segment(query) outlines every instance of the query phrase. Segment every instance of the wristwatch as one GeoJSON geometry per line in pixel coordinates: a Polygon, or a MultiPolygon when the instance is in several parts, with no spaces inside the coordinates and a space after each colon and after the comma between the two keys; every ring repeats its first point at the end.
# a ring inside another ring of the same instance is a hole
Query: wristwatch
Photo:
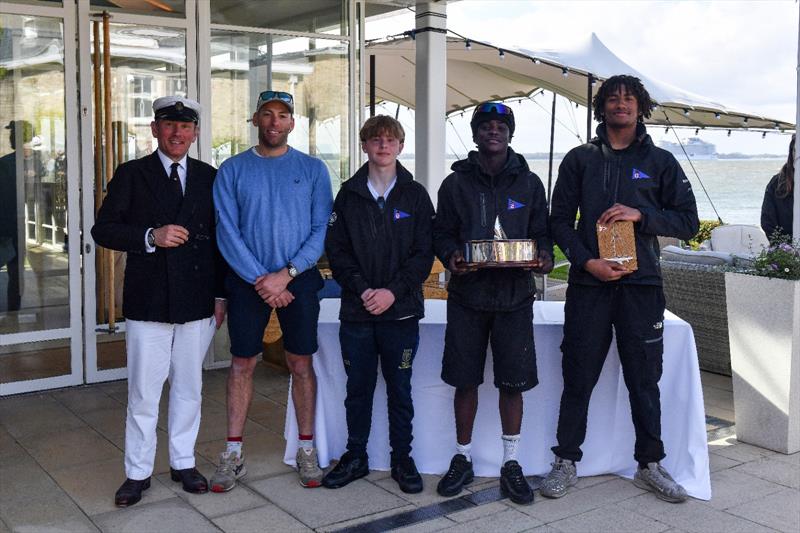
{"type": "Polygon", "coordinates": [[[155,247],[156,243],[153,229],[151,228],[147,233],[146,237],[148,246],[151,247],[155,247]]]}
{"type": "Polygon", "coordinates": [[[296,267],[295,267],[291,262],[287,264],[288,274],[289,274],[291,278],[296,278],[299,274],[300,273],[296,267]]]}

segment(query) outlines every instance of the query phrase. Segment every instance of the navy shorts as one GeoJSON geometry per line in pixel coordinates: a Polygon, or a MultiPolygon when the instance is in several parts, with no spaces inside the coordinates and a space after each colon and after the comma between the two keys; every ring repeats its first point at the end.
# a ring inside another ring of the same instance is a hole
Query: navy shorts
{"type": "MultiPolygon", "coordinates": [[[[315,267],[302,273],[290,282],[286,288],[294,295],[294,300],[286,307],[276,309],[283,336],[284,350],[297,355],[312,355],[318,350],[317,337],[318,316],[320,308],[318,294],[324,283],[320,273],[315,267]]],[[[272,308],[262,300],[253,286],[231,271],[226,277],[225,286],[228,302],[228,326],[232,355],[238,357],[253,357],[263,352],[263,335],[268,322],[272,308]]]]}
{"type": "Polygon", "coordinates": [[[483,383],[484,371],[488,345],[491,344],[494,376],[494,385],[499,389],[509,392],[523,392],[536,386],[538,381],[533,334],[533,318],[532,303],[510,312],[483,311],[469,308],[447,299],[447,321],[441,378],[444,382],[457,388],[467,388],[476,387],[483,383]]]}

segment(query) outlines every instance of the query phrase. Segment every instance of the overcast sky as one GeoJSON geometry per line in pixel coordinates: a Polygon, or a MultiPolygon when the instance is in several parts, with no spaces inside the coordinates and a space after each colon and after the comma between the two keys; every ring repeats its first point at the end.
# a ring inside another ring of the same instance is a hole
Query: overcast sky
{"type": "MultiPolygon", "coordinates": [[[[620,58],[649,76],[706,97],[739,111],[795,122],[796,73],[798,32],[798,3],[790,0],[730,1],[708,2],[689,1],[569,2],[514,0],[463,0],[447,5],[448,28],[462,35],[506,47],[540,48],[583,41],[593,32],[620,58]]],[[[531,102],[514,107],[518,128],[512,145],[521,152],[545,152],[549,146],[549,114],[531,102]]],[[[725,132],[700,132],[701,138],[715,144],[719,153],[787,153],[789,136],[769,134],[763,140],[760,133],[734,132],[728,138],[725,132]]],[[[367,32],[368,40],[414,28],[414,14],[408,11],[398,16],[368,23],[367,32]]],[[[585,136],[585,108],[575,110],[560,102],[557,113],[559,119],[570,125],[575,121],[585,136]]],[[[556,126],[556,151],[566,151],[579,141],[567,128],[556,126]]],[[[453,118],[454,125],[466,145],[471,148],[468,120],[453,118]]],[[[465,148],[448,125],[448,145],[462,155],[465,148]]],[[[656,141],[664,137],[663,128],[651,127],[650,132],[656,141]]],[[[401,121],[413,125],[412,114],[401,111],[401,121]]],[[[411,142],[407,142],[406,151],[413,151],[413,133],[408,131],[411,142]]],[[[548,96],[540,101],[549,110],[551,101],[548,96]]],[[[681,130],[681,138],[693,135],[693,131],[681,130]]]]}

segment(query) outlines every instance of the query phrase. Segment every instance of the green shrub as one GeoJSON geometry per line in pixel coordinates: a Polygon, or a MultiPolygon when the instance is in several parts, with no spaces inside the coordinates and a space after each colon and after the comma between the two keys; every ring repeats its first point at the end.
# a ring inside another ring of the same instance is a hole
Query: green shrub
{"type": "Polygon", "coordinates": [[[688,243],[693,250],[697,250],[703,241],[710,239],[712,230],[722,224],[717,220],[701,220],[698,232],[688,243]]]}

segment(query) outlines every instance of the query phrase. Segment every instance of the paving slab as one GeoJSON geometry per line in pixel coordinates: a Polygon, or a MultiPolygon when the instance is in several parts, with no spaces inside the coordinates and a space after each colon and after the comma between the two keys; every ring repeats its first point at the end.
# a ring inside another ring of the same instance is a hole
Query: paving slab
{"type": "Polygon", "coordinates": [[[502,500],[472,507],[446,515],[448,519],[458,523],[469,522],[480,518],[486,515],[494,514],[508,510],[509,508],[502,500]]]}
{"type": "Polygon", "coordinates": [[[709,456],[709,468],[711,473],[731,468],[741,464],[741,462],[715,453],[710,451],[709,456]]]}
{"type": "Polygon", "coordinates": [[[29,532],[42,533],[54,533],[73,532],[78,533],[97,532],[101,531],[87,517],[80,516],[64,520],[58,520],[49,524],[37,524],[34,529],[25,527],[14,529],[15,533],[25,533],[29,532]]]}
{"type": "Polygon", "coordinates": [[[726,438],[719,441],[713,441],[708,443],[709,451],[717,454],[743,463],[755,460],[776,454],[776,452],[744,443],[738,441],[735,436],[726,438]]]}
{"type": "Polygon", "coordinates": [[[732,515],[714,508],[706,502],[690,499],[680,504],[673,504],[658,500],[651,492],[641,496],[623,501],[618,504],[620,508],[647,516],[657,521],[687,532],[700,532],[753,533],[767,532],[772,530],[753,522],[732,515]]]}
{"type": "Polygon", "coordinates": [[[103,436],[86,426],[80,428],[68,430],[59,433],[58,438],[41,438],[33,436],[28,436],[21,439],[21,443],[43,468],[50,469],[74,466],[110,459],[122,460],[122,452],[103,436]]]}
{"type": "Polygon", "coordinates": [[[0,427],[0,464],[10,464],[16,461],[31,461],[33,460],[25,449],[21,446],[19,442],[6,431],[0,427]]]}
{"type": "Polygon", "coordinates": [[[80,419],[61,404],[48,395],[39,394],[17,396],[0,400],[0,424],[14,437],[19,440],[26,437],[43,436],[81,427],[83,423],[80,419]]]}
{"type": "Polygon", "coordinates": [[[225,533],[244,533],[268,531],[277,531],[289,533],[314,531],[273,504],[268,503],[257,508],[217,517],[212,519],[213,523],[225,533]]]}
{"type": "Polygon", "coordinates": [[[598,484],[620,479],[619,476],[610,474],[606,475],[590,476],[583,477],[579,477],[576,485],[575,486],[576,489],[581,489],[590,487],[598,484]]]}
{"type": "MultiPolygon", "coordinates": [[[[85,513],[90,516],[118,510],[114,503],[114,496],[118,488],[125,480],[123,463],[119,458],[92,463],[88,469],[85,464],[59,469],[51,470],[50,474],[55,480],[63,491],[70,496],[85,513]]],[[[151,479],[151,487],[143,493],[142,503],[154,502],[174,497],[174,493],[156,479],[151,479]]]]}
{"type": "MultiPolygon", "coordinates": [[[[235,512],[247,510],[262,506],[268,503],[267,500],[244,485],[240,484],[230,491],[223,493],[216,493],[210,492],[203,494],[194,494],[183,491],[181,483],[172,482],[169,475],[165,473],[158,476],[160,481],[166,485],[173,493],[188,503],[204,516],[211,518],[231,514],[235,512]]],[[[203,464],[198,460],[198,468],[209,480],[214,471],[214,467],[203,460],[203,464]]]]}
{"type": "Polygon", "coordinates": [[[800,465],[800,452],[788,455],[780,453],[776,453],[772,458],[776,460],[796,465],[800,465]]]}
{"type": "Polygon", "coordinates": [[[704,392],[708,388],[717,388],[729,391],[733,391],[732,382],[732,378],[729,376],[725,376],[708,372],[700,372],[701,381],[704,392]]]}
{"type": "Polygon", "coordinates": [[[429,533],[446,529],[456,524],[456,523],[444,517],[438,518],[400,528],[392,529],[392,533],[429,533]]]}
{"type": "Polygon", "coordinates": [[[733,468],[733,470],[746,473],[793,489],[800,489],[800,466],[776,459],[772,455],[758,460],[748,462],[733,468]]]}
{"type": "Polygon", "coordinates": [[[735,507],[729,508],[727,512],[779,531],[795,533],[800,529],[800,492],[793,489],[786,489],[735,507]]]}
{"type": "Polygon", "coordinates": [[[300,485],[296,473],[291,473],[273,477],[250,483],[249,486],[293,516],[300,517],[305,524],[314,528],[405,506],[408,502],[363,479],[359,480],[339,489],[331,490],[322,488],[308,489],[300,485]]]}
{"type": "Polygon", "coordinates": [[[707,504],[717,509],[724,510],[762,497],[769,494],[779,492],[786,487],[734,469],[728,469],[711,474],[712,492],[712,498],[707,504]]]}
{"type": "Polygon", "coordinates": [[[101,389],[91,386],[83,386],[59,390],[52,393],[53,398],[75,414],[79,415],[97,410],[107,409],[111,407],[116,407],[121,406],[119,402],[111,397],[101,389]]]}
{"type": "Polygon", "coordinates": [[[453,532],[478,533],[482,532],[493,533],[500,531],[507,533],[522,531],[541,525],[540,521],[515,509],[506,507],[504,511],[499,512],[470,521],[457,524],[450,528],[445,529],[444,531],[453,532]]]}
{"type": "MultiPolygon", "coordinates": [[[[733,392],[730,390],[725,390],[714,387],[703,388],[703,398],[706,409],[706,413],[710,414],[707,407],[712,406],[733,412],[732,411],[733,401],[733,392]]],[[[732,421],[735,419],[728,418],[726,420],[732,421]]]]}
{"type": "Polygon", "coordinates": [[[545,523],[549,523],[586,512],[597,508],[612,504],[641,495],[644,491],[638,488],[629,480],[616,477],[609,481],[578,490],[574,489],[569,491],[566,495],[558,499],[547,499],[537,494],[537,501],[534,505],[520,509],[520,511],[530,515],[545,523]]]}
{"type": "Polygon", "coordinates": [[[124,439],[127,408],[121,405],[115,407],[111,407],[99,410],[95,410],[78,415],[87,425],[102,435],[113,442],[118,442],[124,439]]]}
{"type": "Polygon", "coordinates": [[[589,531],[612,531],[616,533],[645,531],[651,533],[656,533],[668,530],[670,526],[646,516],[624,509],[620,509],[615,506],[606,506],[547,524],[557,530],[567,533],[581,533],[589,531]]]}
{"type": "Polygon", "coordinates": [[[334,532],[367,524],[370,524],[377,521],[405,513],[410,511],[414,511],[416,507],[410,504],[400,507],[367,515],[357,517],[352,519],[334,523],[323,526],[315,529],[317,532],[324,533],[334,532]]]}
{"type": "Polygon", "coordinates": [[[254,394],[249,413],[249,419],[254,421],[268,429],[276,434],[283,435],[285,426],[286,411],[286,407],[260,394],[254,394]]]}
{"type": "Polygon", "coordinates": [[[177,497],[149,504],[144,503],[144,499],[140,503],[128,508],[95,516],[93,519],[103,532],[137,532],[176,531],[197,533],[210,532],[219,532],[218,528],[206,518],[185,502],[177,497]]]}

